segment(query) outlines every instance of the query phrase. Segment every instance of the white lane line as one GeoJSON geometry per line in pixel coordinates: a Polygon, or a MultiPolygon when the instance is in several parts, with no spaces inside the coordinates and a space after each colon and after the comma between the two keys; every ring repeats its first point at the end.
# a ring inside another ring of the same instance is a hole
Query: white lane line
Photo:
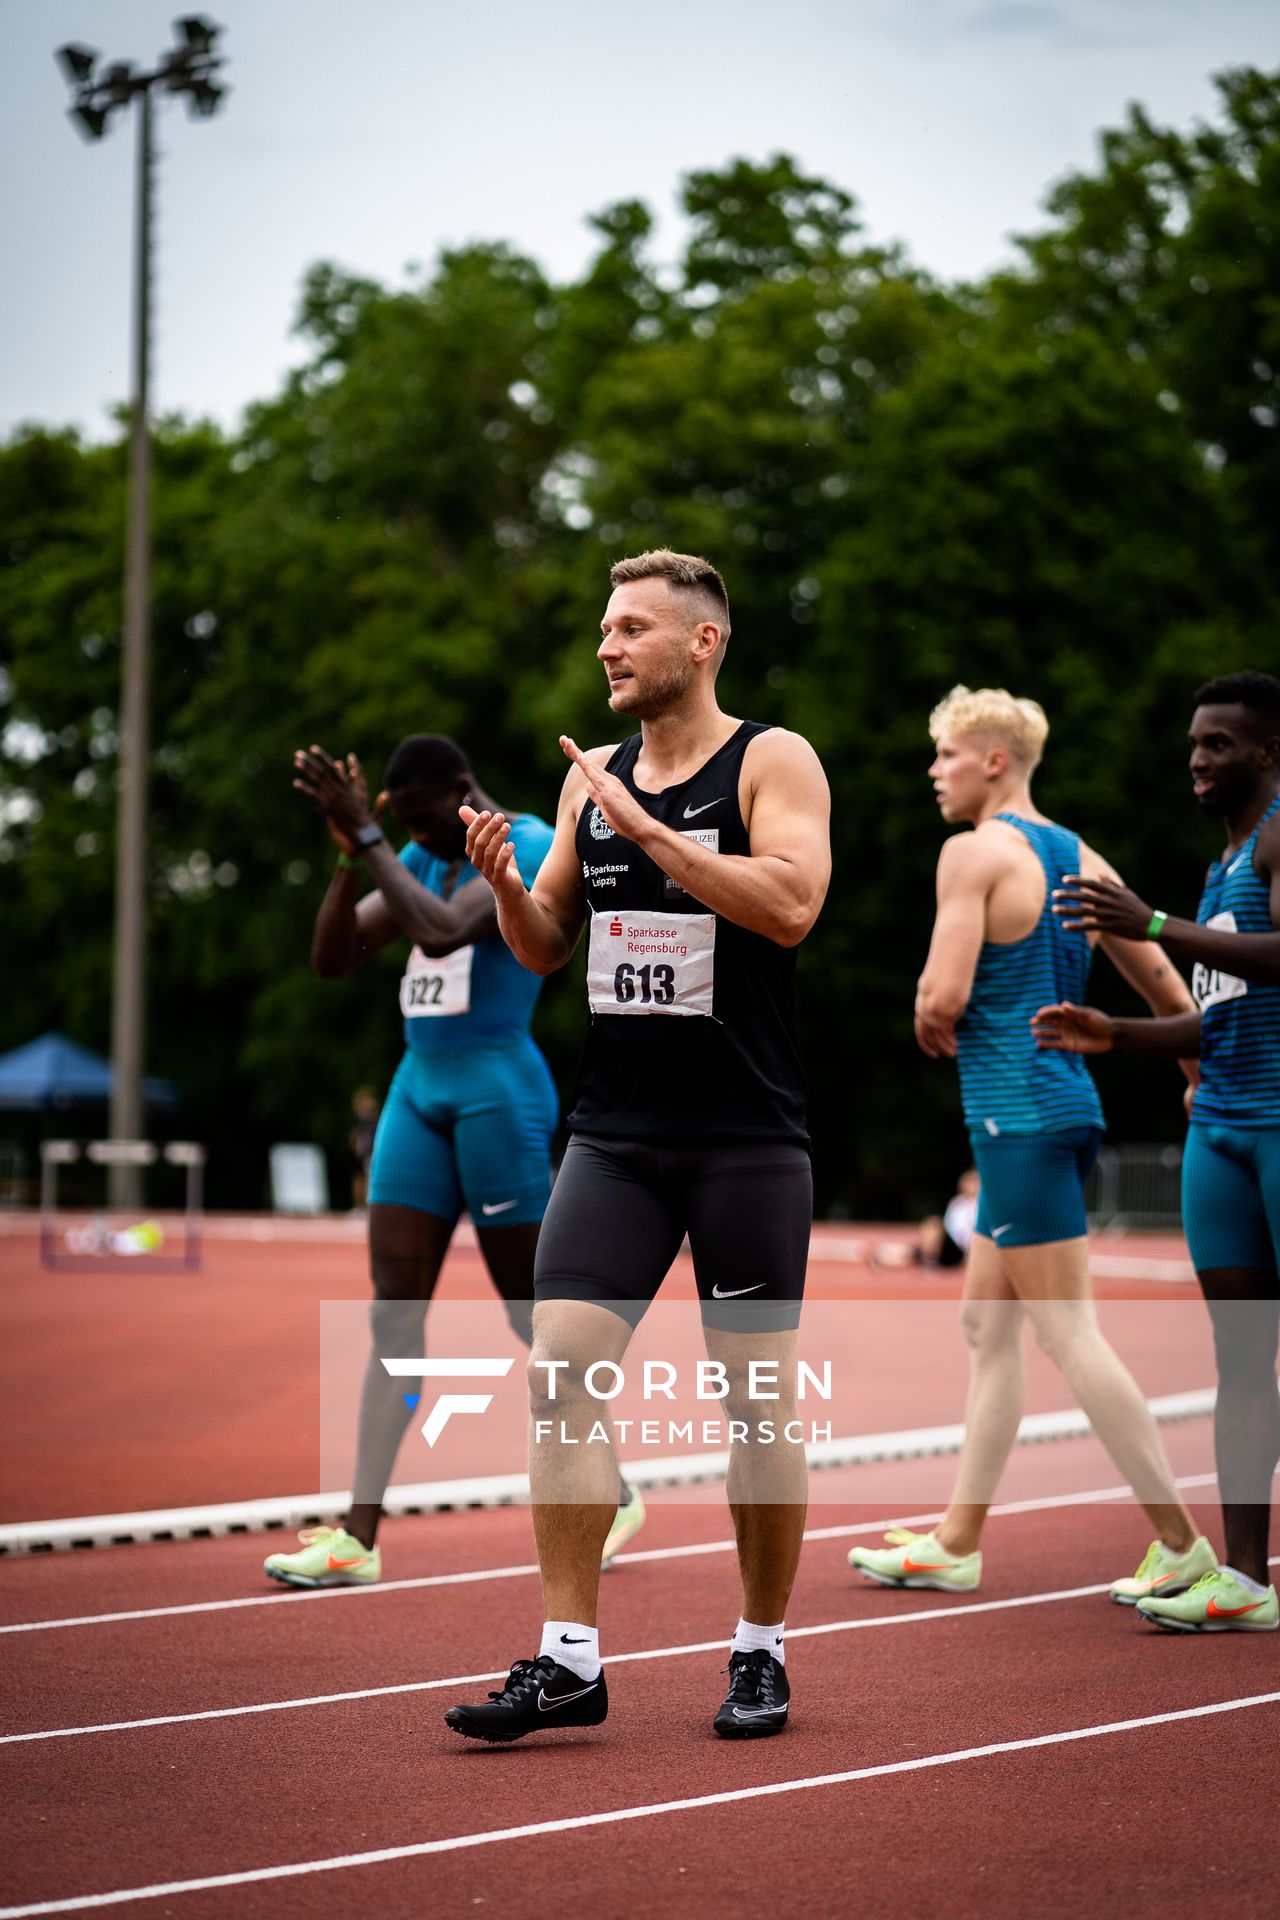
{"type": "MultiPolygon", "coordinates": [[[[336,1587],[289,1594],[281,1590],[210,1601],[0,1624],[0,1635],[37,1632],[232,1611],[246,1608],[306,1606],[321,1600],[345,1599],[538,1575],[537,1563],[524,1564],[380,1582],[370,1587],[336,1587]]],[[[1002,1503],[989,1508],[989,1517],[1002,1517],[1131,1499],[1131,1489],[1123,1486],[1002,1503]]],[[[892,1526],[932,1526],[944,1516],[940,1510],[903,1517],[805,1530],[806,1543],[885,1531],[892,1526]]],[[[627,1552],[619,1557],[617,1564],[652,1563],[735,1551],[736,1542],[731,1539],[627,1552]]],[[[1216,1485],[1216,1475],[1202,1474],[1179,1478],[1177,1485],[1184,1490],[1216,1485]]]]}
{"type": "MultiPolygon", "coordinates": [[[[0,1736],[0,1745],[23,1744],[109,1732],[128,1731],[302,1709],[359,1700],[465,1687],[506,1678],[506,1668],[493,1671],[360,1689],[115,1722],[21,1732],[0,1736]]],[[[1109,1582],[983,1601],[965,1600],[953,1605],[934,1605],[788,1629],[788,1639],[794,1639],[976,1616],[1091,1597],[1107,1593],[1109,1582]]],[[[726,1651],[728,1642],[723,1635],[713,1640],[608,1655],[607,1666],[726,1651]]]]}
{"type": "MultiPolygon", "coordinates": [[[[526,1564],[381,1582],[368,1587],[347,1586],[301,1591],[276,1587],[273,1591],[209,1601],[40,1620],[0,1624],[0,1635],[44,1631],[221,1612],[260,1607],[289,1608],[322,1600],[349,1599],[359,1596],[537,1575],[537,1563],[526,1564]]],[[[732,1549],[732,1540],[723,1544],[732,1549]]],[[[711,1545],[701,1550],[712,1551],[711,1545]]]]}
{"type": "Polygon", "coordinates": [[[786,1780],[684,1799],[652,1803],[509,1828],[487,1830],[387,1848],[0,1909],[0,1920],[37,1920],[38,1916],[75,1912],[144,1900],[280,1880],[318,1872],[340,1871],[683,1812],[773,1796],[839,1786],[1092,1739],[1280,1703],[1280,1692],[1269,1692],[1143,1716],[803,1778],[786,1780]]]}

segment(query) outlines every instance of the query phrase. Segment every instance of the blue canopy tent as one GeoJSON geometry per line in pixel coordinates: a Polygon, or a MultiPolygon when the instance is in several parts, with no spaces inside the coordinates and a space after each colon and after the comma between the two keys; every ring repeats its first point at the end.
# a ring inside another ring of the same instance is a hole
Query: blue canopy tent
{"type": "MultiPolygon", "coordinates": [[[[56,1109],[109,1101],[113,1074],[108,1061],[56,1032],[50,1032],[0,1057],[0,1108],[26,1111],[56,1109]]],[[[169,1082],[149,1077],[144,1083],[145,1099],[150,1106],[172,1108],[180,1105],[180,1095],[169,1082]]]]}
{"type": "MultiPolygon", "coordinates": [[[[41,1113],[46,1136],[53,1115],[75,1108],[100,1106],[110,1100],[113,1076],[110,1062],[56,1032],[51,1032],[0,1057],[0,1110],[41,1113]]],[[[41,1263],[46,1269],[64,1271],[100,1270],[104,1254],[137,1254],[137,1247],[117,1245],[128,1235],[89,1228],[89,1250],[72,1248],[72,1230],[67,1231],[68,1254],[60,1251],[56,1184],[58,1168],[81,1161],[80,1143],[45,1138],[41,1147],[41,1263]]],[[[163,1148],[143,1142],[144,1160],[129,1142],[115,1144],[128,1149],[131,1163],[149,1165],[159,1159],[186,1170],[185,1243],[178,1254],[146,1250],[130,1263],[157,1271],[197,1270],[201,1263],[199,1226],[204,1148],[190,1142],[170,1142],[163,1148]]],[[[144,1081],[144,1096],[148,1107],[171,1110],[182,1104],[178,1091],[166,1081],[150,1077],[144,1081]]],[[[115,1158],[104,1141],[90,1141],[85,1151],[88,1161],[108,1165],[115,1158]]]]}

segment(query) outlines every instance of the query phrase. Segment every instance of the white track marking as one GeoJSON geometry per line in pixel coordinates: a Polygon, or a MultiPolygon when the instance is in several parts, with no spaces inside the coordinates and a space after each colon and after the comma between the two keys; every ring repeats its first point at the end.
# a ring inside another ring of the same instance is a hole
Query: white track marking
{"type": "MultiPolygon", "coordinates": [[[[324,1524],[350,1505],[350,1492],[333,1491],[203,1506],[0,1524],[0,1556],[116,1546],[324,1524]]],[[[934,1427],[850,1435],[811,1444],[804,1449],[811,1472],[959,1453],[965,1436],[962,1423],[934,1427]]],[[[529,1504],[528,1473],[505,1474],[391,1487],[385,1496],[384,1512],[394,1514],[529,1504]]],[[[730,1466],[729,1451],[620,1462],[625,1476],[637,1488],[668,1488],[724,1479],[730,1466]]],[[[1016,1445],[1087,1437],[1092,1430],[1078,1407],[1024,1415],[1017,1430],[1016,1445]]],[[[1217,1390],[1204,1388],[1151,1398],[1147,1406],[1158,1424],[1202,1417],[1212,1413],[1217,1390]]]]}
{"type": "MultiPolygon", "coordinates": [[[[334,1587],[287,1594],[280,1590],[211,1601],[1,1624],[0,1635],[46,1631],[223,1612],[266,1606],[275,1608],[306,1605],[319,1601],[419,1590],[538,1575],[536,1562],[504,1567],[480,1569],[376,1583],[369,1587],[334,1587]]],[[[1126,1500],[1132,1497],[1129,1487],[1124,1486],[1002,1503],[988,1509],[991,1518],[1126,1500]]],[[[881,1532],[892,1526],[933,1526],[944,1516],[940,1510],[903,1517],[805,1530],[804,1540],[809,1543],[881,1532]]],[[[628,1552],[617,1557],[616,1565],[659,1562],[735,1551],[736,1542],[731,1539],[628,1552]]],[[[1216,1475],[1203,1474],[1179,1478],[1177,1485],[1184,1489],[1215,1485],[1216,1475]]]]}
{"type": "MultiPolygon", "coordinates": [[[[494,1671],[360,1689],[115,1722],[14,1733],[0,1736],[0,1744],[32,1744],[41,1741],[233,1718],[430,1691],[453,1690],[506,1678],[506,1668],[494,1671]]],[[[1107,1593],[1109,1582],[985,1601],[964,1600],[952,1606],[935,1605],[787,1629],[791,1639],[964,1618],[1091,1597],[1107,1593]]],[[[726,1651],[728,1643],[723,1634],[714,1640],[608,1655],[608,1666],[726,1651]]]]}
{"type": "Polygon", "coordinates": [[[509,1828],[482,1831],[364,1852],[100,1893],[0,1909],[0,1920],[37,1920],[41,1916],[90,1910],[142,1900],[263,1883],[316,1873],[347,1870],[632,1821],[780,1795],[846,1785],[1151,1728],[1280,1703],[1280,1691],[1203,1704],[1194,1707],[933,1754],[829,1774],[786,1780],[684,1799],[652,1803],[509,1828]]]}

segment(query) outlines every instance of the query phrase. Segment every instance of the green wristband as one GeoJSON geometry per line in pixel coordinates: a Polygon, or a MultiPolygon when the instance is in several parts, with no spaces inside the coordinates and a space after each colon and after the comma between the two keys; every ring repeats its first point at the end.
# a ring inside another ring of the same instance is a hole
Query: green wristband
{"type": "Polygon", "coordinates": [[[362,862],[339,851],[337,858],[337,864],[340,869],[347,871],[362,871],[362,862]]]}
{"type": "Polygon", "coordinates": [[[1146,937],[1151,940],[1159,940],[1161,936],[1168,917],[1167,913],[1159,910],[1154,910],[1146,930],[1146,937]]]}

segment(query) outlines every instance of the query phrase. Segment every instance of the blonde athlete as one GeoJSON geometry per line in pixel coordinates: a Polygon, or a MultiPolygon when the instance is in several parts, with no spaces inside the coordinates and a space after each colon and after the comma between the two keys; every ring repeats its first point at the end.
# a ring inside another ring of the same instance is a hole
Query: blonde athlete
{"type": "Polygon", "coordinates": [[[1030,1018],[1049,1000],[1080,1000],[1094,939],[1155,1013],[1182,1013],[1192,1005],[1186,985],[1167,960],[1149,945],[1066,930],[1053,912],[1052,893],[1067,873],[1111,878],[1111,868],[1075,834],[1049,821],[1032,801],[1029,784],[1049,730],[1041,707],[1001,690],[956,687],[929,721],[937,752],[930,773],[944,820],[974,828],[946,840],[938,864],[936,923],[916,1002],[916,1039],[928,1058],[955,1058],[982,1196],[966,1269],[963,1326],[972,1354],[964,1440],[953,1497],[943,1521],[928,1535],[893,1533],[888,1551],[851,1550],[849,1564],[883,1585],[973,1591],[981,1578],[981,1529],[1024,1411],[1022,1324],[1025,1315],[1117,1466],[1139,1498],[1158,1534],[1136,1577],[1114,1583],[1111,1598],[1130,1605],[1151,1591],[1181,1592],[1216,1562],[1179,1498],[1155,1423],[1134,1380],[1097,1327],[1088,1270],[1084,1185],[1101,1143],[1103,1118],[1096,1090],[1081,1058],[1037,1050],[1030,1018]]]}

